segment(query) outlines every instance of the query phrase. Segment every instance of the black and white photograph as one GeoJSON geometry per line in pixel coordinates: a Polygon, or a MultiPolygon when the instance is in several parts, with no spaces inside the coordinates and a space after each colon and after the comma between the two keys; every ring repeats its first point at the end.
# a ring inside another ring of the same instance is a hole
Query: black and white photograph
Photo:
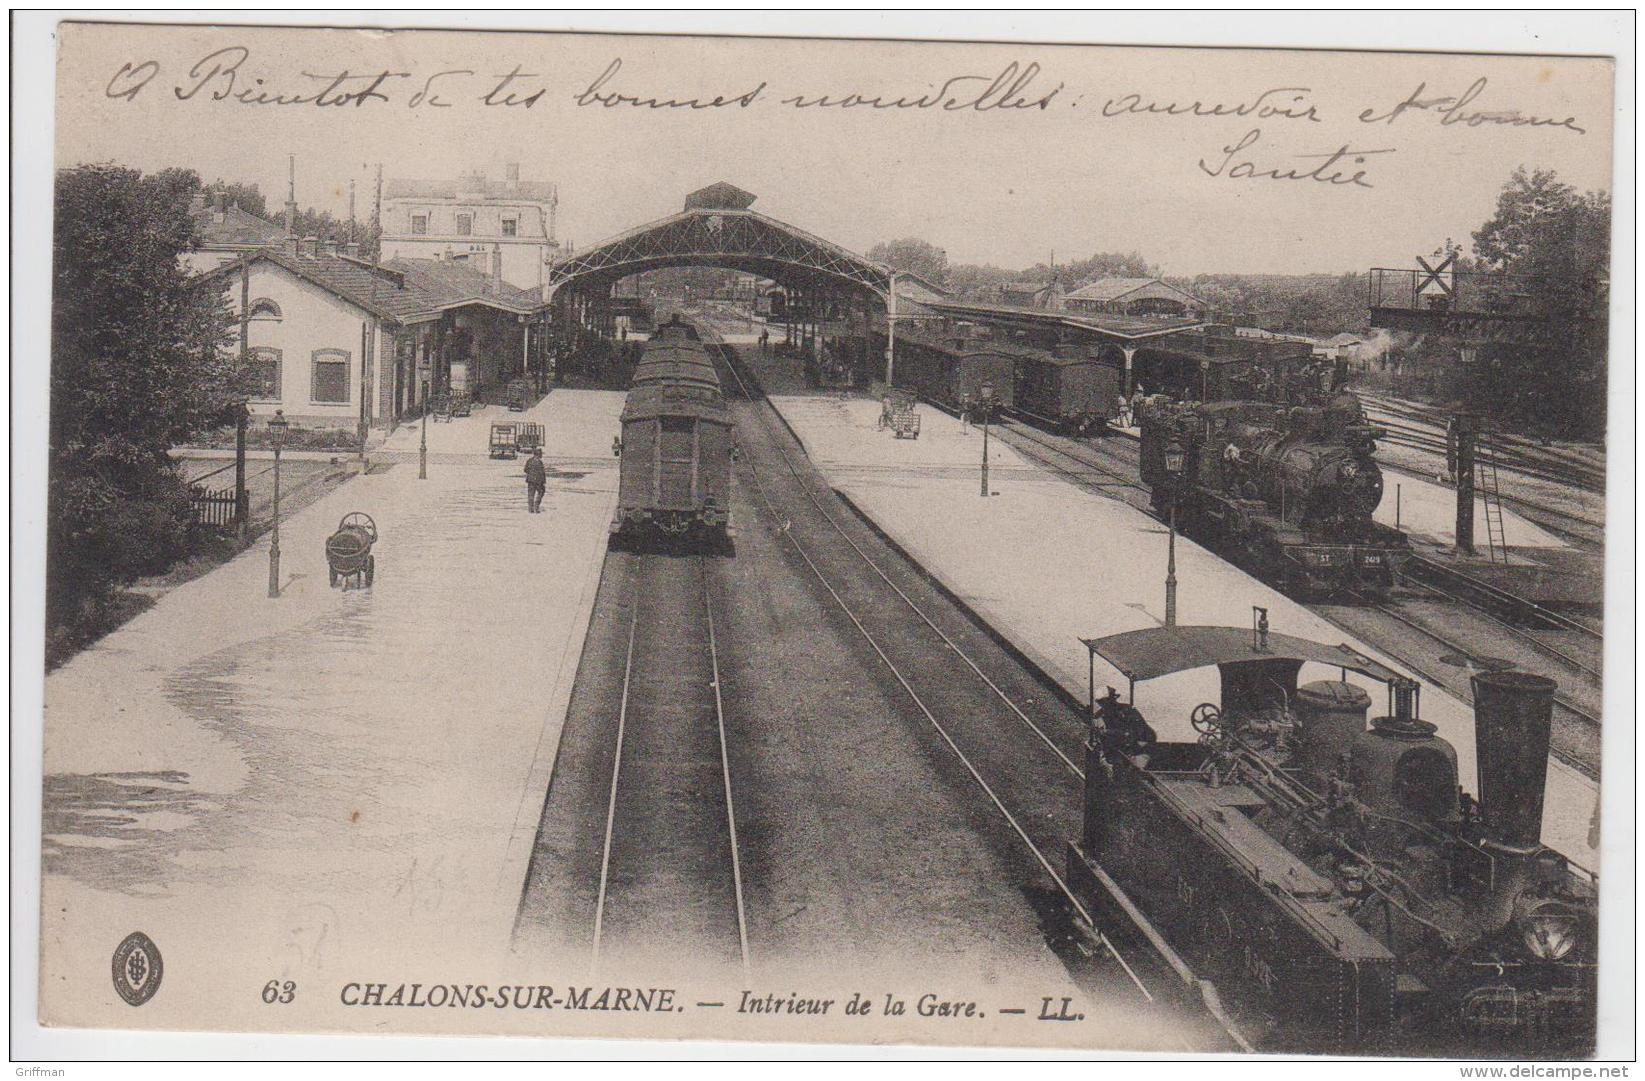
{"type": "Polygon", "coordinates": [[[13,247],[13,788],[13,969],[41,1031],[350,1036],[477,1037],[535,1058],[533,1039],[698,1042],[827,1058],[875,1046],[1154,1059],[1267,1056],[1564,1062],[1634,1058],[1633,166],[1631,12],[1610,49],[1500,48],[1511,13],[1478,12],[1478,46],[1388,50],[1323,32],[1303,48],[1175,42],[1168,13],[1144,41],[1106,40],[1093,12],[1072,39],[964,31],[960,13],[906,14],[924,33],[782,31],[779,14],[603,32],[473,15],[430,24],[379,16],[217,21],[47,16],[46,113],[12,112],[13,129],[39,126],[39,205],[12,204],[49,242],[49,261],[13,247]]]}

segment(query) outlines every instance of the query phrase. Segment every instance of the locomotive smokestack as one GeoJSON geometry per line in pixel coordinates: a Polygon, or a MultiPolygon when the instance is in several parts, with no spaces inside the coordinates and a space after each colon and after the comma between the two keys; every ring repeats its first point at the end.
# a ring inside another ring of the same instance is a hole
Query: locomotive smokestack
{"type": "Polygon", "coordinates": [[[1500,847],[1525,852],[1540,847],[1555,680],[1520,671],[1495,671],[1473,674],[1471,681],[1474,693],[1479,800],[1487,840],[1500,847]]]}

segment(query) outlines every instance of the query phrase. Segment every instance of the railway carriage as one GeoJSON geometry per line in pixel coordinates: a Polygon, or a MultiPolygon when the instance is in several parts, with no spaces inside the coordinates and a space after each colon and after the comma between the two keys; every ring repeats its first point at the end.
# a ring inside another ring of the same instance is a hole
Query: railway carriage
{"type": "Polygon", "coordinates": [[[1120,396],[1123,392],[1123,377],[1119,369],[1092,356],[1036,350],[1017,354],[1015,360],[1014,411],[1027,418],[1051,425],[1057,431],[1073,434],[1101,433],[1118,413],[1120,396]]]}
{"type": "Polygon", "coordinates": [[[703,346],[683,334],[673,333],[646,344],[621,416],[619,499],[611,530],[615,543],[627,544],[661,540],[698,542],[718,547],[730,543],[730,480],[733,451],[732,423],[713,364],[703,346]]]}
{"type": "Polygon", "coordinates": [[[630,383],[631,387],[662,385],[695,386],[717,396],[721,391],[719,379],[711,359],[700,344],[684,339],[669,339],[648,343],[636,364],[630,383]]]}
{"type": "Polygon", "coordinates": [[[1014,357],[1005,351],[985,345],[916,342],[898,356],[898,381],[928,400],[947,408],[958,409],[980,398],[982,385],[988,384],[993,387],[996,400],[1009,409],[1014,403],[1014,357]]]}

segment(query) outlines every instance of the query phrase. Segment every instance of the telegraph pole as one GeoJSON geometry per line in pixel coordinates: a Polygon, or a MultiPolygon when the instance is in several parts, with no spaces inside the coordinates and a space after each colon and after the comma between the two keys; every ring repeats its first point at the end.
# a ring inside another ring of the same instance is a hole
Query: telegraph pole
{"type": "Polygon", "coordinates": [[[896,273],[893,269],[890,275],[890,279],[887,302],[888,339],[886,354],[886,382],[888,387],[894,386],[894,363],[896,308],[896,273]]]}

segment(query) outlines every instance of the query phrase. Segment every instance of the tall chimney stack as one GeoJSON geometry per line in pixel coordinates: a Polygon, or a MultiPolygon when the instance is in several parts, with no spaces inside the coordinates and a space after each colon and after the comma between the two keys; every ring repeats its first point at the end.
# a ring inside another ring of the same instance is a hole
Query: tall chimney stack
{"type": "Polygon", "coordinates": [[[296,226],[297,206],[295,198],[295,154],[288,156],[288,198],[285,205],[285,234],[288,239],[296,236],[296,226]]]}

